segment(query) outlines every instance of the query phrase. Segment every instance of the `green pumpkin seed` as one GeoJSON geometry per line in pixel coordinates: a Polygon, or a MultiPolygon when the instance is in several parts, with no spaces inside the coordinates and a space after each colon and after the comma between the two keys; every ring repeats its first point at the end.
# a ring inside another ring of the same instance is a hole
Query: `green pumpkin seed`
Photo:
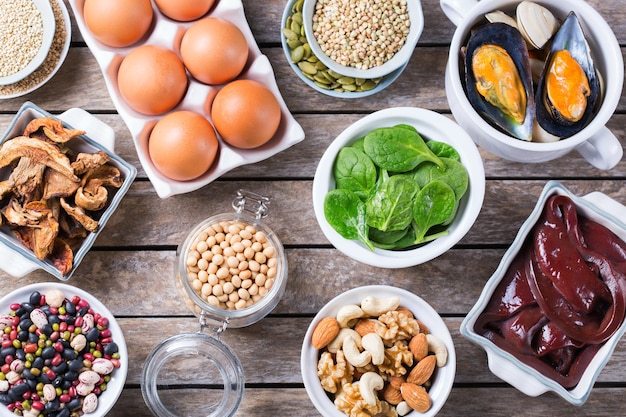
{"type": "Polygon", "coordinates": [[[302,46],[301,42],[298,40],[287,40],[286,42],[290,49],[292,50],[300,46],[302,46]]]}
{"type": "Polygon", "coordinates": [[[318,73],[313,76],[314,80],[318,83],[324,84],[325,85],[330,85],[331,83],[331,82],[318,72],[318,73]]]}
{"type": "Polygon", "coordinates": [[[352,91],[350,92],[356,91],[357,87],[355,84],[342,84],[342,87],[347,91],[352,91]]]}
{"type": "Polygon", "coordinates": [[[282,32],[285,37],[290,40],[295,40],[299,39],[299,35],[288,28],[283,28],[282,32]]]}
{"type": "Polygon", "coordinates": [[[298,65],[303,72],[311,75],[315,75],[316,74],[318,70],[317,69],[314,65],[307,61],[302,61],[298,63],[298,65]]]}
{"type": "Polygon", "coordinates": [[[294,33],[301,34],[301,29],[302,29],[301,25],[297,22],[292,20],[290,27],[290,28],[294,33]]]}
{"type": "Polygon", "coordinates": [[[340,76],[337,80],[340,84],[345,85],[353,84],[355,83],[355,79],[352,77],[340,76]]]}
{"type": "Polygon", "coordinates": [[[296,12],[291,16],[292,20],[302,25],[303,21],[303,17],[302,13],[298,12],[296,12]]]}
{"type": "Polygon", "coordinates": [[[305,52],[304,55],[304,59],[307,59],[312,56],[312,51],[310,46],[308,43],[304,43],[303,46],[305,52]]]}
{"type": "Polygon", "coordinates": [[[321,88],[326,89],[330,89],[330,85],[318,82],[319,81],[315,81],[314,84],[321,88]]]}
{"type": "Polygon", "coordinates": [[[296,63],[301,61],[303,59],[304,55],[304,49],[302,45],[300,45],[291,51],[291,57],[292,63],[296,63]]]}
{"type": "Polygon", "coordinates": [[[369,91],[376,87],[377,85],[378,84],[371,80],[364,80],[366,81],[362,83],[360,87],[362,91],[369,91]]]}

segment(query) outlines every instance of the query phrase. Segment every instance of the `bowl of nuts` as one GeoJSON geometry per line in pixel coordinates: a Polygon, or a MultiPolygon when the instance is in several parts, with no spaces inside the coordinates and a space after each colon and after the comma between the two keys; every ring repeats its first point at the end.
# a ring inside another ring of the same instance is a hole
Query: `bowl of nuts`
{"type": "Polygon", "coordinates": [[[347,11],[342,1],[334,0],[304,0],[302,11],[304,31],[312,52],[327,67],[339,74],[357,79],[372,79],[385,76],[400,68],[410,60],[424,27],[424,18],[420,1],[393,0],[389,1],[360,0],[353,2],[347,11]]]}
{"type": "Polygon", "coordinates": [[[456,358],[453,342],[446,324],[432,307],[420,297],[406,290],[389,286],[376,285],[355,288],[338,295],[327,303],[313,319],[304,337],[301,354],[301,372],[306,391],[318,411],[325,417],[342,417],[348,415],[392,415],[432,417],[438,413],[450,394],[456,371],[456,358]]]}
{"type": "Polygon", "coordinates": [[[0,298],[0,337],[2,341],[0,381],[0,416],[83,415],[91,417],[101,417],[106,415],[114,405],[122,392],[126,380],[128,365],[128,354],[123,332],[111,312],[94,296],[78,288],[63,283],[38,283],[22,287],[0,298]],[[37,346],[41,341],[45,342],[43,349],[37,346]]]}

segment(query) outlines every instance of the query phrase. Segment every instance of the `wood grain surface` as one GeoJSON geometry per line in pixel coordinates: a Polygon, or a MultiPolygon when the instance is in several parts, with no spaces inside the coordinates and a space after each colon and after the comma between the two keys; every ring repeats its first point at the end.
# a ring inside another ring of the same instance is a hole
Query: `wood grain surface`
{"type": "MultiPolygon", "coordinates": [[[[408,289],[428,301],[443,317],[452,334],[457,355],[455,384],[440,417],[585,416],[603,417],[624,415],[626,407],[626,343],[620,341],[614,354],[601,373],[588,401],[579,408],[550,393],[535,398],[526,396],[493,375],[488,369],[485,352],[460,335],[459,326],[532,209],[546,182],[556,178],[578,196],[598,190],[626,205],[626,164],[623,160],[609,171],[596,170],[575,151],[555,161],[536,164],[509,162],[480,149],[486,173],[486,192],[481,213],[469,233],[453,248],[434,260],[415,267],[391,270],[370,267],[353,261],[335,249],[324,236],[316,220],[312,205],[312,184],[317,164],[328,145],[343,129],[365,115],[386,107],[409,106],[428,108],[452,118],[446,98],[443,75],[454,27],[441,11],[438,0],[422,0],[425,18],[425,29],[407,69],[389,88],[371,97],[350,100],[336,99],[317,93],[305,85],[290,68],[280,45],[280,20],[287,0],[242,0],[248,21],[260,48],[272,64],[281,94],[307,136],[302,142],[265,161],[237,168],[196,192],[160,200],[140,164],[129,132],[113,104],[96,61],[84,42],[73,17],[71,49],[63,66],[49,83],[27,96],[0,101],[0,132],[5,130],[23,102],[29,100],[55,115],[73,107],[82,107],[114,128],[116,135],[116,152],[139,170],[137,179],[69,283],[90,292],[106,304],[119,321],[129,346],[129,372],[124,391],[108,416],[151,416],[141,396],[140,379],[144,360],[153,347],[170,335],[199,330],[198,320],[186,308],[174,283],[175,252],[191,227],[208,216],[232,211],[231,201],[238,189],[250,189],[271,197],[270,214],[265,223],[278,234],[285,247],[289,264],[288,284],[281,302],[268,317],[249,327],[226,330],[221,339],[233,349],[243,364],[246,381],[245,396],[236,416],[319,416],[305,391],[300,372],[300,352],[304,334],[312,318],[327,301],[343,291],[367,284],[386,284],[408,289]]],[[[626,0],[613,1],[589,0],[615,32],[624,54],[626,50],[626,0]]],[[[46,282],[55,279],[41,270],[16,279],[0,271],[0,296],[33,282],[46,282]]],[[[617,110],[607,125],[625,147],[626,143],[626,97],[623,91],[617,110]]]]}

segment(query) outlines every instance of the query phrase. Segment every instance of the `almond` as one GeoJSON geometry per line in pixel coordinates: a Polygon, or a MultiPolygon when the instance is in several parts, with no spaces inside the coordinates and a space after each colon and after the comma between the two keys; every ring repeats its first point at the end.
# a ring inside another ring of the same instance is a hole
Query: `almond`
{"type": "Polygon", "coordinates": [[[418,412],[423,413],[430,409],[432,401],[427,391],[422,387],[418,385],[407,382],[401,385],[401,394],[404,400],[412,409],[418,412]]]}
{"type": "Polygon", "coordinates": [[[390,385],[386,385],[382,391],[382,395],[384,400],[390,404],[396,405],[403,401],[402,395],[400,389],[394,387],[390,385]]]}
{"type": "Polygon", "coordinates": [[[422,385],[428,381],[432,375],[434,371],[436,364],[436,355],[430,355],[419,361],[411,371],[407,377],[407,382],[412,383],[418,385],[422,385]]]}
{"type": "Polygon", "coordinates": [[[404,314],[408,317],[410,318],[414,318],[414,314],[407,308],[402,306],[399,307],[398,307],[397,311],[404,314]]]}
{"type": "Polygon", "coordinates": [[[416,361],[420,361],[425,358],[428,354],[428,344],[426,335],[423,333],[419,333],[410,339],[409,345],[409,349],[413,355],[413,356],[416,361]]]}
{"type": "Polygon", "coordinates": [[[328,345],[334,338],[338,335],[340,328],[338,321],[333,317],[326,317],[319,322],[316,326],[312,334],[312,343],[313,347],[317,349],[321,349],[328,345]]]}
{"type": "Polygon", "coordinates": [[[372,319],[360,319],[356,324],[354,328],[355,331],[361,336],[363,336],[369,333],[375,333],[376,325],[379,321],[372,319]]]}
{"type": "Polygon", "coordinates": [[[399,390],[402,384],[406,382],[407,382],[404,376],[392,376],[394,377],[390,377],[389,382],[391,386],[399,390]]]}
{"type": "Polygon", "coordinates": [[[421,321],[417,319],[416,319],[420,328],[420,332],[422,333],[429,334],[430,332],[429,328],[421,321]]]}

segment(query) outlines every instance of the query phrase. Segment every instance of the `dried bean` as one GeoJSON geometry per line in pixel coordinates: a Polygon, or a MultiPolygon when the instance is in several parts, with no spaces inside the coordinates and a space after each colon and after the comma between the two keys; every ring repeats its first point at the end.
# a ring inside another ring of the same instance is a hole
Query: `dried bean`
{"type": "Polygon", "coordinates": [[[108,319],[93,311],[87,301],[77,296],[68,301],[62,292],[52,291],[47,294],[31,293],[28,302],[11,304],[9,315],[1,315],[0,320],[4,325],[0,332],[0,403],[6,404],[10,411],[19,411],[19,415],[36,417],[49,416],[68,417],[79,414],[86,394],[100,395],[105,389],[110,373],[120,366],[118,345],[113,342],[108,319]]]}

